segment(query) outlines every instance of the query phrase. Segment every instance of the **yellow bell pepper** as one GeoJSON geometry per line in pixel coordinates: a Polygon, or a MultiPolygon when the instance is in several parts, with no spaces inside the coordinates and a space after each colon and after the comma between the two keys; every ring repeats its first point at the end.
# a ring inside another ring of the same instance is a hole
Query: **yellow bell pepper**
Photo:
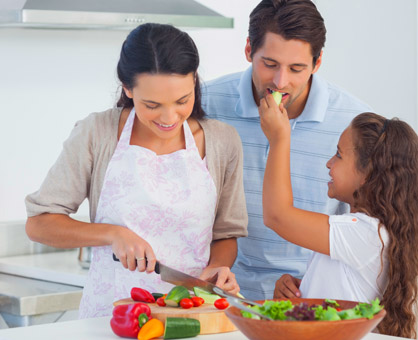
{"type": "Polygon", "coordinates": [[[141,328],[138,334],[138,340],[147,340],[159,337],[163,335],[164,335],[164,326],[163,322],[157,319],[153,318],[144,324],[141,328]]]}

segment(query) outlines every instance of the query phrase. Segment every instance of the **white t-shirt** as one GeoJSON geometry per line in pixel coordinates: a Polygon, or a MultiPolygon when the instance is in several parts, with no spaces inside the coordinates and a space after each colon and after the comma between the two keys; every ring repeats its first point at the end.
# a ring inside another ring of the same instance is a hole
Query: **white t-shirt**
{"type": "MultiPolygon", "coordinates": [[[[302,297],[307,298],[324,298],[368,302],[379,296],[380,300],[387,284],[387,259],[384,251],[383,256],[383,271],[381,257],[382,243],[378,231],[379,220],[362,213],[349,213],[342,215],[334,215],[329,217],[330,231],[329,237],[330,247],[330,256],[314,252],[312,256],[300,286],[302,297]]],[[[388,245],[388,235],[386,230],[383,226],[380,230],[381,237],[385,245],[388,245]]]]}

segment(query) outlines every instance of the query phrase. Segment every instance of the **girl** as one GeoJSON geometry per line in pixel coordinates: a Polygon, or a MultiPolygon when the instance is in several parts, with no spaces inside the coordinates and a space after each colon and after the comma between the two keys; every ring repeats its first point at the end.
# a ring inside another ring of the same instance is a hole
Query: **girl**
{"type": "Polygon", "coordinates": [[[263,193],[263,211],[265,224],[286,240],[314,251],[298,291],[299,280],[286,275],[276,284],[277,296],[291,297],[297,295],[307,298],[326,298],[363,301],[380,298],[388,314],[378,328],[383,333],[405,337],[415,337],[415,317],[413,310],[417,296],[418,252],[418,138],[411,127],[397,119],[388,120],[376,114],[366,113],[358,115],[340,137],[336,154],[327,163],[331,179],[328,184],[328,196],[350,204],[350,213],[339,216],[330,216],[294,208],[290,172],[290,126],[286,111],[282,104],[278,107],[270,93],[261,102],[259,110],[262,128],[270,143],[270,148],[264,180],[263,193]]]}
{"type": "Polygon", "coordinates": [[[26,229],[31,240],[63,248],[93,246],[92,260],[80,307],[80,317],[111,315],[113,301],[130,296],[130,289],[135,286],[154,292],[168,292],[172,286],[162,281],[154,271],[156,259],[179,270],[207,279],[217,276],[216,284],[233,293],[240,291],[234,275],[230,270],[237,253],[237,237],[246,236],[247,219],[242,180],[242,151],[239,136],[232,127],[214,120],[206,120],[200,104],[200,88],[198,74],[199,56],[195,45],[189,35],[169,25],[144,24],[132,31],[123,44],[117,70],[123,89],[116,108],[91,115],[76,125],[59,158],[39,190],[26,198],[28,217],[26,229]],[[85,197],[89,198],[91,223],[82,223],[67,216],[76,212],[85,197]],[[113,261],[112,252],[120,259],[120,263],[113,261]]]}

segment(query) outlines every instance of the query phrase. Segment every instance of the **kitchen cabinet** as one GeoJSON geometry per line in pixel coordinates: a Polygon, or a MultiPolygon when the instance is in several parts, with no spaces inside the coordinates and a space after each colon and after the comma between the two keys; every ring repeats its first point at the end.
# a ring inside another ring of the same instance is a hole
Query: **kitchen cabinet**
{"type": "Polygon", "coordinates": [[[88,271],[80,266],[78,262],[78,249],[67,251],[30,254],[0,257],[0,328],[29,326],[67,320],[74,320],[78,318],[78,308],[82,295],[82,291],[88,271]]]}

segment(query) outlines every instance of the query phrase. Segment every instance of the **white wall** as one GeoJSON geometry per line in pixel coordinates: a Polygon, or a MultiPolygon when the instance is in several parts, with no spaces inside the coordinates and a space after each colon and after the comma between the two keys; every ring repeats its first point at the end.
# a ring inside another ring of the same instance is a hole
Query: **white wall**
{"type": "Polygon", "coordinates": [[[328,32],[326,46],[324,50],[324,62],[320,71],[323,76],[348,90],[371,105],[375,112],[388,117],[396,116],[407,121],[418,131],[417,73],[418,69],[418,33],[417,22],[418,12],[416,0],[404,0],[396,2],[389,0],[314,0],[324,18],[328,32]]]}
{"type": "MultiPolygon", "coordinates": [[[[0,221],[20,220],[26,217],[23,201],[25,195],[36,190],[59,153],[63,142],[67,137],[75,121],[84,118],[89,112],[104,110],[114,104],[118,87],[115,69],[121,45],[128,31],[97,31],[10,29],[2,28],[0,32],[0,103],[2,108],[0,130],[0,221]]],[[[417,96],[417,30],[416,23],[418,12],[415,0],[402,0],[402,6],[393,6],[392,0],[315,0],[325,19],[328,31],[326,47],[320,74],[353,93],[374,107],[375,111],[388,116],[398,115],[418,129],[417,96]]],[[[200,77],[208,80],[223,74],[243,70],[248,64],[244,57],[244,48],[248,25],[248,15],[259,0],[198,0],[224,15],[235,17],[235,28],[214,30],[204,29],[188,30],[198,46],[201,56],[200,77]]],[[[87,208],[84,204],[79,215],[87,215],[87,208]]]]}

